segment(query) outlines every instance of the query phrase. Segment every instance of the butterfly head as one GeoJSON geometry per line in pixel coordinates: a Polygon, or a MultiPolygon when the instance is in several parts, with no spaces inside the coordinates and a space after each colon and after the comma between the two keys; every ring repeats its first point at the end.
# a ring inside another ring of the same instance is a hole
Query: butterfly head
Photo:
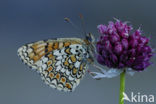
{"type": "Polygon", "coordinates": [[[90,43],[94,43],[95,39],[93,35],[94,34],[88,33],[86,36],[86,40],[90,43]]]}

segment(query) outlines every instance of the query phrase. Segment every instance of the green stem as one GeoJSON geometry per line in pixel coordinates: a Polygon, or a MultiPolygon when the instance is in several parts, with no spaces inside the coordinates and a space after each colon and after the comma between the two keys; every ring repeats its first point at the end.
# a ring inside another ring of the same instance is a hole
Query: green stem
{"type": "Polygon", "coordinates": [[[125,69],[120,75],[120,93],[119,104],[124,104],[124,100],[123,99],[124,95],[123,97],[123,93],[125,90],[125,69]]]}

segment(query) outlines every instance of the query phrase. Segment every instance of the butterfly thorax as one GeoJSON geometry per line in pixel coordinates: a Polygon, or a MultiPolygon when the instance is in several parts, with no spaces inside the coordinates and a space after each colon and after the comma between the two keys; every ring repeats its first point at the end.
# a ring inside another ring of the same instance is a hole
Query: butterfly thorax
{"type": "Polygon", "coordinates": [[[87,33],[85,40],[84,38],[85,45],[86,43],[87,50],[89,54],[89,57],[87,58],[89,63],[92,64],[94,61],[95,48],[94,43],[95,40],[93,35],[90,33],[88,35],[87,33]]]}

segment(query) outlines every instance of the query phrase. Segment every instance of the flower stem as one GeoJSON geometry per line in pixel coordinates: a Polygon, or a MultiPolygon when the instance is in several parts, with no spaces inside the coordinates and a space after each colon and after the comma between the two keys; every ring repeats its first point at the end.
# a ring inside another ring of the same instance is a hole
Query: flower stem
{"type": "Polygon", "coordinates": [[[123,94],[125,90],[125,69],[120,75],[120,93],[119,104],[124,104],[124,100],[123,99],[124,95],[123,94]]]}

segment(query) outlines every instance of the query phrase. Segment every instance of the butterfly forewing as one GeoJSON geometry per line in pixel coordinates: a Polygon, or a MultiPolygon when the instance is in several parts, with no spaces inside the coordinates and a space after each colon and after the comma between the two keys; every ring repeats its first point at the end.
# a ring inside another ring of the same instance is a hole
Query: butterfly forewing
{"type": "Polygon", "coordinates": [[[18,55],[20,56],[24,63],[40,72],[42,79],[50,86],[59,90],[68,91],[73,91],[83,77],[87,68],[87,62],[86,60],[89,56],[89,54],[85,45],[84,46],[85,42],[84,41],[78,38],[61,38],[54,40],[40,41],[28,44],[25,45],[18,49],[18,55]]]}

